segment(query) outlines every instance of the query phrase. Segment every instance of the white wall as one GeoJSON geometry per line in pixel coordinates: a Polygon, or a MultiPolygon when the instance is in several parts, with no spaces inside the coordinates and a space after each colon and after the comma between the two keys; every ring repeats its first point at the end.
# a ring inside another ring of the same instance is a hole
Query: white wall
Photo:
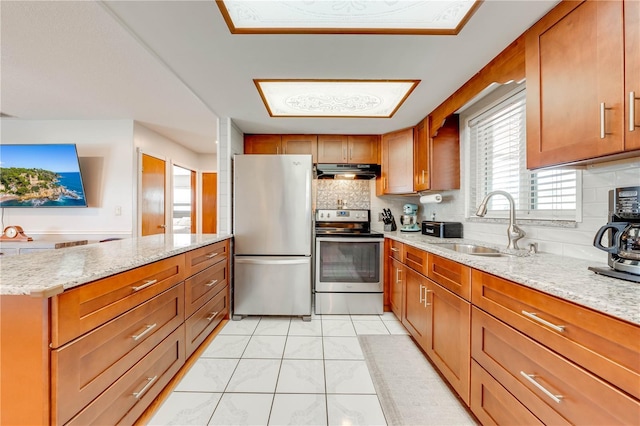
{"type": "MultiPolygon", "coordinates": [[[[582,222],[577,223],[574,228],[536,226],[520,223],[518,224],[527,234],[519,246],[526,247],[529,242],[537,242],[541,251],[600,262],[606,262],[607,254],[593,247],[593,239],[597,230],[608,221],[608,191],[617,187],[640,185],[640,156],[632,159],[589,166],[583,170],[582,189],[582,222]]],[[[377,213],[386,207],[391,209],[398,223],[403,204],[409,202],[418,204],[420,220],[430,220],[432,213],[436,213],[436,220],[462,222],[465,238],[502,245],[507,243],[506,223],[482,223],[468,221],[465,217],[465,187],[455,191],[442,191],[443,203],[437,204],[419,205],[417,196],[398,197],[394,196],[376,197],[374,181],[372,181],[372,226],[382,230],[382,222],[377,222],[377,213]]],[[[461,181],[465,183],[465,168],[461,166],[461,181]]],[[[464,152],[464,141],[460,149],[464,152]]]]}
{"type": "Polygon", "coordinates": [[[1,144],[32,144],[75,143],[77,147],[89,208],[4,208],[4,218],[3,225],[20,225],[25,229],[26,234],[37,239],[52,238],[73,239],[79,236],[92,240],[96,240],[108,237],[127,237],[132,235],[134,223],[134,179],[133,130],[134,124],[132,120],[35,120],[1,119],[1,144]],[[115,214],[118,207],[121,213],[115,214]]]}
{"type": "Polygon", "coordinates": [[[232,233],[232,197],[233,191],[232,184],[233,170],[232,159],[234,154],[242,154],[244,151],[244,138],[243,134],[237,127],[230,118],[223,118],[219,120],[218,170],[218,233],[232,233]]]}

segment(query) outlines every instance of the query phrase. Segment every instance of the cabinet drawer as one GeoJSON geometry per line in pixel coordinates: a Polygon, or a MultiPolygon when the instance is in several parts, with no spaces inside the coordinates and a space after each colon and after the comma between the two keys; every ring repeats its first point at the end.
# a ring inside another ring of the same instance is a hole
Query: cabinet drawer
{"type": "Polygon", "coordinates": [[[179,255],[143,266],[66,291],[52,298],[52,348],[57,348],[79,336],[107,322],[132,308],[166,290],[184,279],[184,255],[179,255]]]}
{"type": "Polygon", "coordinates": [[[404,247],[403,243],[399,242],[395,240],[389,239],[390,243],[389,247],[390,249],[390,256],[397,260],[401,262],[404,262],[404,247]]]}
{"type": "Polygon", "coordinates": [[[496,319],[474,307],[472,311],[472,357],[537,417],[545,424],[598,424],[602,425],[625,424],[636,424],[640,418],[640,402],[636,400],[595,376],[496,319]]]}
{"type": "Polygon", "coordinates": [[[640,327],[591,310],[486,273],[474,270],[472,303],[527,335],[636,397],[640,399],[640,327]]]}
{"type": "Polygon", "coordinates": [[[133,424],[184,364],[185,360],[184,329],[182,325],[172,333],[111,386],[69,422],[68,425],[100,425],[133,424]]]}
{"type": "Polygon", "coordinates": [[[181,324],[184,320],[184,304],[183,285],[180,284],[155,297],[67,345],[51,352],[52,387],[53,417],[60,424],[64,424],[122,375],[181,324]]]}
{"type": "Polygon", "coordinates": [[[471,268],[459,263],[433,254],[429,254],[428,265],[428,271],[426,275],[431,279],[447,289],[468,301],[471,301],[471,268]]]}
{"type": "Polygon", "coordinates": [[[184,281],[185,283],[185,297],[186,311],[185,316],[189,317],[216,294],[228,284],[228,273],[227,262],[220,262],[215,265],[208,268],[184,281]]]}
{"type": "Polygon", "coordinates": [[[418,272],[426,276],[428,269],[428,253],[422,250],[406,245],[404,247],[403,262],[405,265],[418,272]]]}
{"type": "Polygon", "coordinates": [[[228,258],[229,245],[229,241],[225,240],[220,242],[193,250],[186,253],[186,276],[191,276],[211,266],[228,258]]]}
{"type": "Polygon", "coordinates": [[[185,321],[186,333],[186,343],[187,357],[191,355],[197,348],[208,336],[211,332],[227,315],[229,311],[229,302],[228,287],[226,287],[185,321]]]}
{"type": "Polygon", "coordinates": [[[499,383],[478,364],[472,360],[471,363],[471,391],[470,408],[483,425],[542,425],[543,423],[537,418],[512,395],[499,383]]]}

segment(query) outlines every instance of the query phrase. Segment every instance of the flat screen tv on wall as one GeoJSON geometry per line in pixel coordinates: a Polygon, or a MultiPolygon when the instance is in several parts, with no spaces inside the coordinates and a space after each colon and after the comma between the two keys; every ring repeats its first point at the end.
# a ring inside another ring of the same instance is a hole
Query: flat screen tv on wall
{"type": "Polygon", "coordinates": [[[0,147],[0,208],[9,207],[87,207],[87,203],[75,144],[27,144],[23,145],[3,144],[0,147]]]}

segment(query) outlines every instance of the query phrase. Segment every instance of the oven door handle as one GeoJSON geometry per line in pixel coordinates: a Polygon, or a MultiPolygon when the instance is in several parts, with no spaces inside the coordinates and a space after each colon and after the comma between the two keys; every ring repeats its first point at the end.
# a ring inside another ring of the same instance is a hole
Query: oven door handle
{"type": "Polygon", "coordinates": [[[337,237],[316,237],[316,241],[325,242],[366,242],[379,243],[384,242],[384,238],[367,238],[337,237]]]}
{"type": "Polygon", "coordinates": [[[304,264],[310,262],[310,258],[306,257],[298,259],[274,259],[270,260],[266,259],[265,260],[257,259],[246,259],[235,257],[235,263],[240,264],[247,264],[270,265],[298,264],[304,264]]]}

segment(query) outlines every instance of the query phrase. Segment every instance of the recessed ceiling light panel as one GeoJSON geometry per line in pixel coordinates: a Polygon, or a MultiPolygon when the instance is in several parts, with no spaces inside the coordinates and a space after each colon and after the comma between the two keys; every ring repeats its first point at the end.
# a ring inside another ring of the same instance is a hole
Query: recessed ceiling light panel
{"type": "Polygon", "coordinates": [[[270,115],[274,117],[338,117],[389,118],[393,115],[419,82],[419,80],[254,80],[260,94],[270,115]]]}
{"type": "Polygon", "coordinates": [[[457,34],[481,2],[480,0],[431,0],[421,1],[399,0],[390,1],[376,0],[345,1],[321,0],[265,1],[247,0],[217,0],[218,5],[232,33],[316,33],[399,34],[457,34]]]}

